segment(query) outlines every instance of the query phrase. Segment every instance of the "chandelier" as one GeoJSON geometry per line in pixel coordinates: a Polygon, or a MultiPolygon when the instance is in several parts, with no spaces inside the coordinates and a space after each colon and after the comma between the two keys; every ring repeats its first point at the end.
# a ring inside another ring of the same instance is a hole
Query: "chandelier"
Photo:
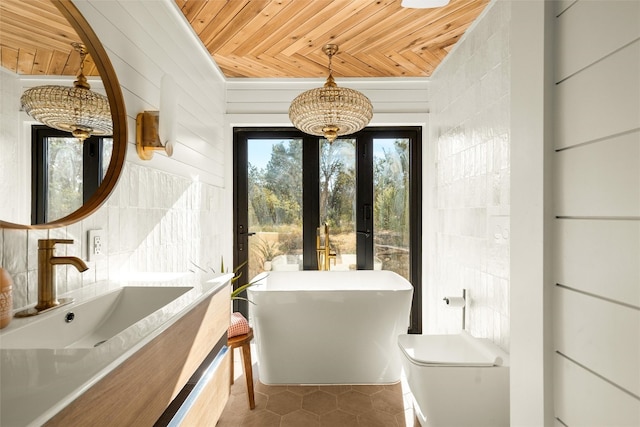
{"type": "Polygon", "coordinates": [[[365,127],[371,119],[373,114],[373,108],[369,99],[361,93],[353,89],[338,87],[332,75],[332,56],[338,52],[338,46],[334,44],[328,44],[322,49],[329,59],[329,75],[323,87],[309,90],[302,93],[293,100],[289,108],[289,117],[294,126],[305,133],[318,136],[323,136],[331,143],[339,136],[355,133],[365,127]]]}
{"type": "Polygon", "coordinates": [[[71,133],[75,137],[83,140],[92,135],[112,135],[112,118],[109,105],[109,101],[107,97],[90,90],[90,86],[83,73],[85,58],[87,54],[87,48],[81,43],[71,43],[75,50],[80,54],[81,64],[73,87],[52,85],[38,86],[26,90],[21,97],[21,104],[26,113],[38,121],[50,127],[71,133]]]}

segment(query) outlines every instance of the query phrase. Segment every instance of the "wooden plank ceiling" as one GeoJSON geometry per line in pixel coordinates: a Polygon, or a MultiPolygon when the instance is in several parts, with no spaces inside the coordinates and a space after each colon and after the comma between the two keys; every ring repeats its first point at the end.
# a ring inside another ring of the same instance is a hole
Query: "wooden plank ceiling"
{"type": "Polygon", "coordinates": [[[257,78],[280,77],[321,77],[327,75],[328,59],[321,48],[328,43],[338,44],[340,51],[333,59],[334,76],[339,77],[428,77],[485,7],[489,0],[452,0],[446,7],[431,9],[409,9],[401,7],[402,0],[175,0],[196,33],[227,77],[248,77],[257,78]]]}
{"type": "MultiPolygon", "coordinates": [[[[80,65],[80,55],[71,47],[71,42],[81,42],[80,38],[51,0],[0,0],[0,65],[4,68],[20,75],[76,76],[80,65]]],[[[85,64],[84,74],[88,76],[98,75],[96,66],[88,55],[85,64]]]]}
{"type": "MultiPolygon", "coordinates": [[[[334,76],[339,77],[428,77],[486,6],[490,0],[452,0],[446,7],[431,9],[409,9],[401,7],[401,0],[174,0],[226,76],[262,78],[283,77],[327,77],[328,59],[321,48],[328,43],[338,44],[340,50],[333,60],[334,76]]],[[[79,65],[79,56],[70,45],[80,39],[50,0],[0,0],[0,66],[22,75],[76,75],[79,65]]],[[[96,75],[96,69],[89,56],[85,66],[85,75],[96,75]]]]}

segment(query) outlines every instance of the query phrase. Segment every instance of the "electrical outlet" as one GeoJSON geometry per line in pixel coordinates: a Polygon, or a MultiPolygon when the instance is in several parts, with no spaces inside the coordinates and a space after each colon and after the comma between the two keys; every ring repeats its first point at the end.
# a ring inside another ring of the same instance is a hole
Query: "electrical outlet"
{"type": "Polygon", "coordinates": [[[94,261],[98,259],[104,255],[105,249],[105,243],[106,243],[104,239],[103,230],[98,229],[96,230],[88,230],[87,249],[87,261],[94,261]]]}

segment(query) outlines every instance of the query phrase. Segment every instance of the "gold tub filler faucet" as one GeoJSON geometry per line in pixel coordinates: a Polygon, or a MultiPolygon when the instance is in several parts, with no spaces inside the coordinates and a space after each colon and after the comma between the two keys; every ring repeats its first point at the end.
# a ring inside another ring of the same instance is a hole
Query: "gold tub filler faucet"
{"type": "Polygon", "coordinates": [[[35,307],[20,311],[15,314],[15,317],[27,317],[36,315],[73,302],[73,298],[65,298],[57,299],[56,277],[54,269],[54,265],[72,265],[79,271],[84,273],[88,268],[84,261],[77,257],[65,256],[54,256],[55,244],[73,244],[73,239],[40,239],[38,242],[38,301],[35,307]]]}

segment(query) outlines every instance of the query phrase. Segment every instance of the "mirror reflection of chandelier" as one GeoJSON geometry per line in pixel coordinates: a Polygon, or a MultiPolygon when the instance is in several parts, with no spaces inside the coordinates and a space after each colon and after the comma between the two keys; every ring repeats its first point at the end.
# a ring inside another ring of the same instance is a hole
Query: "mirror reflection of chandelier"
{"type": "Polygon", "coordinates": [[[338,45],[328,44],[323,48],[323,52],[329,57],[329,75],[323,87],[309,90],[302,93],[293,100],[289,109],[289,117],[294,126],[305,133],[318,136],[323,136],[331,143],[339,136],[352,134],[364,128],[369,122],[373,115],[373,108],[369,99],[360,92],[349,88],[338,87],[332,75],[332,57],[338,52],[338,45]]]}
{"type": "Polygon", "coordinates": [[[112,135],[113,129],[108,97],[92,91],[83,73],[85,58],[87,54],[87,48],[81,43],[72,43],[73,48],[80,54],[81,64],[73,87],[66,86],[48,85],[34,87],[26,90],[21,97],[22,106],[26,113],[38,121],[50,127],[60,130],[69,132],[75,137],[83,140],[92,135],[112,135]]]}

